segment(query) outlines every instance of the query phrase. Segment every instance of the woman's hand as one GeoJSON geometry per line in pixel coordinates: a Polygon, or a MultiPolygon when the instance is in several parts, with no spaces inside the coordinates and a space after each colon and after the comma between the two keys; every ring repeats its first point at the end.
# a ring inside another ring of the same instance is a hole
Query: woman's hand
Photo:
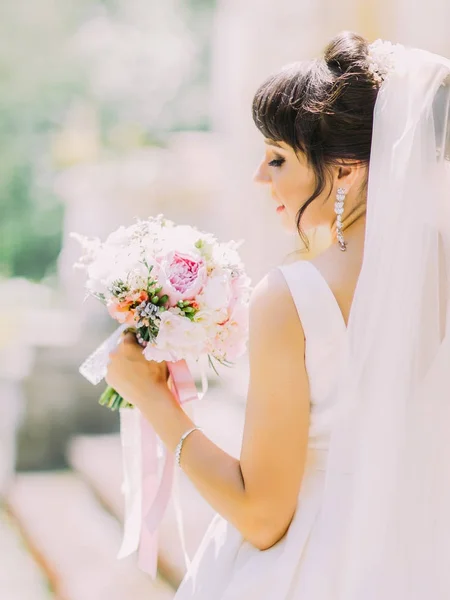
{"type": "Polygon", "coordinates": [[[118,346],[110,355],[110,360],[107,371],[106,382],[119,394],[130,403],[139,407],[158,395],[170,393],[167,383],[168,379],[168,369],[165,362],[147,361],[143,355],[142,348],[138,343],[133,333],[126,333],[118,346]]]}

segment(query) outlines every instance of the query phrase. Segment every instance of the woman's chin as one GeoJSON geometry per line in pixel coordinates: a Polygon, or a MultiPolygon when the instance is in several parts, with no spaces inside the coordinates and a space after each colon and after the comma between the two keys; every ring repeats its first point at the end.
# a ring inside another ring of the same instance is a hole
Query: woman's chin
{"type": "Polygon", "coordinates": [[[285,207],[281,207],[284,209],[277,208],[277,213],[279,216],[283,230],[287,233],[291,234],[298,233],[295,217],[288,212],[285,207]]]}

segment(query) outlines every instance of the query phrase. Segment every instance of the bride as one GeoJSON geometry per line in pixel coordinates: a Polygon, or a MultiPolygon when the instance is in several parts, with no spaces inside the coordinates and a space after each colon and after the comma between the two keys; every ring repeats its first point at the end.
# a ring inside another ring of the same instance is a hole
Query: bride
{"type": "Polygon", "coordinates": [[[334,243],[313,261],[297,261],[270,272],[255,288],[250,309],[250,381],[241,456],[235,459],[211,442],[176,402],[167,387],[165,365],[145,362],[132,334],[127,335],[112,356],[106,381],[128,400],[138,406],[171,452],[181,445],[180,466],[216,512],[175,600],[448,600],[450,596],[450,332],[449,278],[450,207],[449,154],[450,61],[436,55],[380,41],[370,45],[357,34],[345,32],[333,39],[319,60],[293,64],[270,77],[257,91],[253,103],[254,122],[264,137],[265,154],[254,179],[268,186],[284,227],[295,227],[306,244],[310,228],[329,227],[334,243]]]}

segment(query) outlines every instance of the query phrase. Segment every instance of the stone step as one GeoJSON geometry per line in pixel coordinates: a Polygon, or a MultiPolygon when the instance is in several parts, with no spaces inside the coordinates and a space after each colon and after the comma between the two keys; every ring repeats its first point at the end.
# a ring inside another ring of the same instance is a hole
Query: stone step
{"type": "Polygon", "coordinates": [[[116,560],[121,534],[118,521],[105,511],[86,484],[75,474],[68,472],[19,474],[8,497],[8,501],[11,512],[37,554],[49,577],[58,600],[149,600],[172,600],[175,590],[159,577],[154,583],[151,578],[140,572],[132,559],[116,560]]]}
{"type": "Polygon", "coordinates": [[[50,590],[46,577],[33,558],[14,522],[4,509],[0,509],[0,555],[1,559],[0,576],[0,598],[7,600],[51,600],[55,597],[50,590]]]}
{"type": "MultiPolygon", "coordinates": [[[[73,469],[80,473],[96,492],[104,505],[121,520],[123,519],[123,497],[121,492],[122,472],[120,441],[118,435],[106,435],[102,436],[80,436],[74,439],[69,448],[69,461],[73,469]]],[[[244,407],[241,401],[235,401],[231,395],[229,401],[223,390],[212,390],[203,399],[190,407],[188,411],[196,423],[204,428],[205,434],[221,447],[234,456],[238,456],[240,451],[244,418],[244,407]]],[[[214,511],[198,492],[181,470],[177,471],[185,539],[188,553],[191,559],[198,547],[208,525],[214,515],[214,511]]],[[[174,587],[178,586],[184,575],[186,569],[176,522],[174,504],[172,498],[160,527],[159,570],[174,587]]]]}

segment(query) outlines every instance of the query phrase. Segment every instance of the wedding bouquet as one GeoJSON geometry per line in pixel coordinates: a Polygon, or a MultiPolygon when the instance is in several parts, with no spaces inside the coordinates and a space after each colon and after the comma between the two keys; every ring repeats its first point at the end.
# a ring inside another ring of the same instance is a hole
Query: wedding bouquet
{"type": "MultiPolygon", "coordinates": [[[[234,242],[220,243],[213,235],[201,232],[191,226],[179,226],[160,216],[139,221],[126,228],[122,227],[110,234],[104,242],[72,234],[81,242],[84,252],[79,264],[87,270],[87,292],[105,304],[111,316],[121,325],[80,367],[81,374],[94,384],[99,383],[106,374],[109,355],[125,329],[133,330],[147,360],[167,361],[172,392],[180,404],[198,399],[198,394],[186,360],[207,357],[214,368],[215,362],[229,365],[244,353],[248,334],[248,306],[250,291],[250,281],[245,272],[234,242]]],[[[164,461],[160,460],[160,444],[156,433],[139,410],[120,410],[124,478],[125,510],[123,541],[118,556],[122,558],[139,549],[139,566],[154,578],[157,570],[157,530],[171,496],[172,481],[176,481],[173,456],[163,447],[164,461]]],[[[112,389],[107,388],[99,401],[113,410],[129,408],[129,404],[112,389]]],[[[174,497],[181,542],[187,567],[189,562],[183,531],[181,510],[176,492],[174,497]]]]}
{"type": "MultiPolygon", "coordinates": [[[[107,237],[105,242],[72,234],[82,245],[84,253],[78,265],[87,269],[87,292],[105,304],[111,316],[124,327],[134,330],[147,360],[175,362],[188,359],[198,359],[206,354],[212,367],[216,361],[227,366],[244,353],[247,339],[247,319],[250,284],[237,251],[238,246],[235,242],[221,243],[211,234],[203,233],[193,227],[177,225],[161,216],[140,220],[128,227],[121,227],[107,237]]],[[[114,410],[129,406],[112,388],[107,388],[100,398],[100,403],[114,410]]]]}

